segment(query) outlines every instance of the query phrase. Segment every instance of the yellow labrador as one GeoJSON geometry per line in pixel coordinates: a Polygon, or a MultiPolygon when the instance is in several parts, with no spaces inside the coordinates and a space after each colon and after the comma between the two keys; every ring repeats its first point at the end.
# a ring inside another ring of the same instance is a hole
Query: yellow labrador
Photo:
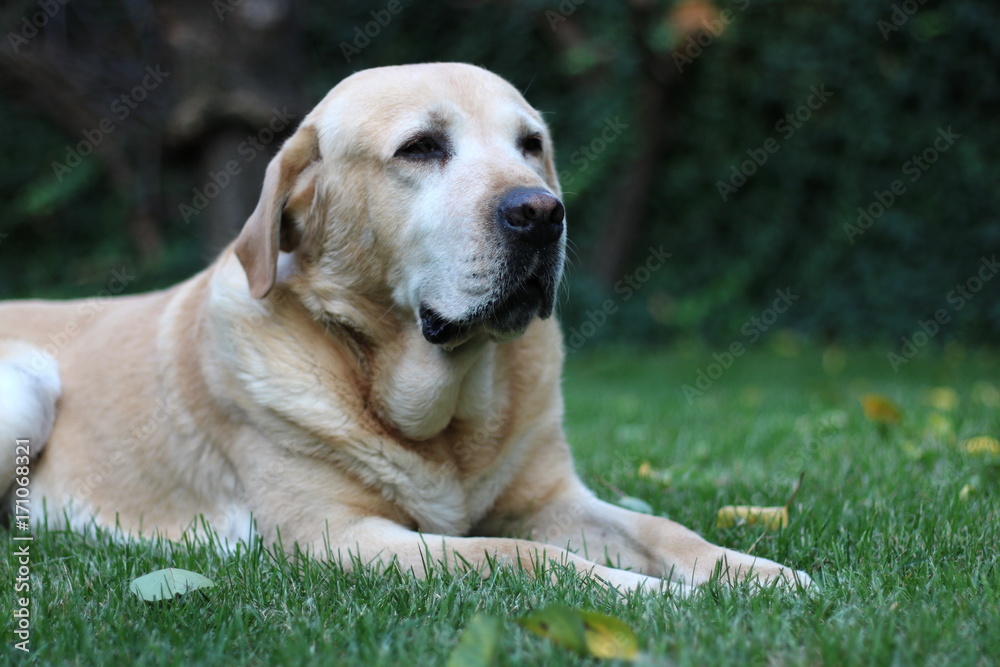
{"type": "MultiPolygon", "coordinates": [[[[494,559],[532,570],[554,560],[623,589],[669,585],[682,592],[707,581],[719,566],[725,578],[810,582],[806,574],[714,545],[668,519],[635,513],[597,499],[578,479],[562,426],[562,341],[552,308],[563,268],[566,224],[549,133],[539,113],[508,83],[483,69],[463,64],[427,64],[365,70],[344,80],[311,112],[269,165],[259,202],[240,235],[207,270],[170,290],[139,296],[65,303],[25,301],[0,305],[0,430],[8,450],[16,437],[28,439],[35,459],[30,468],[32,506],[37,517],[45,498],[47,520],[82,528],[91,523],[175,538],[206,523],[228,540],[258,535],[349,563],[392,560],[421,576],[427,556],[440,563],[485,568],[494,559]]],[[[12,486],[17,470],[4,461],[0,489],[12,486]]]]}

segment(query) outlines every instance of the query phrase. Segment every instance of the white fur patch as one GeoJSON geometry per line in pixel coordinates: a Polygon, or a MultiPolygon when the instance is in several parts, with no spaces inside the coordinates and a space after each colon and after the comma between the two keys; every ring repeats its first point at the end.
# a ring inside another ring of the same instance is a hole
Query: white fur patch
{"type": "Polygon", "coordinates": [[[34,346],[18,341],[0,341],[0,490],[6,489],[13,479],[15,468],[15,449],[17,440],[27,440],[32,459],[40,454],[49,437],[56,417],[56,402],[61,392],[61,385],[56,361],[49,355],[34,346]]]}

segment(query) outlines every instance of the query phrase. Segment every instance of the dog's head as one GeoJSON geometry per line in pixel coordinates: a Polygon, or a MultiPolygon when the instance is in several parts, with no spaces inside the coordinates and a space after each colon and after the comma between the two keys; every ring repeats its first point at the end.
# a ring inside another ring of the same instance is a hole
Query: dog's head
{"type": "Polygon", "coordinates": [[[245,270],[253,297],[263,298],[279,279],[279,254],[308,291],[307,298],[335,310],[335,301],[357,293],[413,319],[429,342],[452,347],[481,334],[500,341],[521,334],[535,317],[551,316],[565,257],[565,222],[549,133],[541,117],[510,84],[490,72],[470,65],[441,63],[370,69],[341,81],[310,114],[269,165],[260,201],[236,243],[236,253],[245,270]]]}

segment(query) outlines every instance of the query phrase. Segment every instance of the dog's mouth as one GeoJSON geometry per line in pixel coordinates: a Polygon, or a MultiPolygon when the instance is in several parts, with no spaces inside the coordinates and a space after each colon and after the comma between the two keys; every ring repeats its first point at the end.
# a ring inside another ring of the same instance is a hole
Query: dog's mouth
{"type": "Polygon", "coordinates": [[[419,312],[423,336],[430,343],[447,347],[459,345],[480,331],[487,333],[491,338],[498,341],[507,340],[521,334],[536,316],[544,319],[550,317],[553,311],[557,279],[553,276],[532,274],[526,279],[511,287],[497,291],[496,295],[475,310],[473,314],[460,320],[450,320],[442,315],[426,302],[421,303],[419,312]]]}

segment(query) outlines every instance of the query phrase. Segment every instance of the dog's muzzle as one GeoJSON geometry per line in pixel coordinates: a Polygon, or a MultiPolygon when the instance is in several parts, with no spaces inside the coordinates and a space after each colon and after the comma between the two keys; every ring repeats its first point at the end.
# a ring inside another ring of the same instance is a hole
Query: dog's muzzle
{"type": "Polygon", "coordinates": [[[495,339],[507,339],[522,333],[536,316],[543,318],[551,317],[564,259],[564,224],[565,210],[561,201],[547,190],[540,188],[516,188],[506,193],[498,203],[495,224],[500,247],[504,255],[504,282],[497,285],[475,311],[457,321],[445,318],[428,303],[420,303],[420,317],[423,337],[433,344],[446,345],[463,341],[481,329],[495,339]]]}

